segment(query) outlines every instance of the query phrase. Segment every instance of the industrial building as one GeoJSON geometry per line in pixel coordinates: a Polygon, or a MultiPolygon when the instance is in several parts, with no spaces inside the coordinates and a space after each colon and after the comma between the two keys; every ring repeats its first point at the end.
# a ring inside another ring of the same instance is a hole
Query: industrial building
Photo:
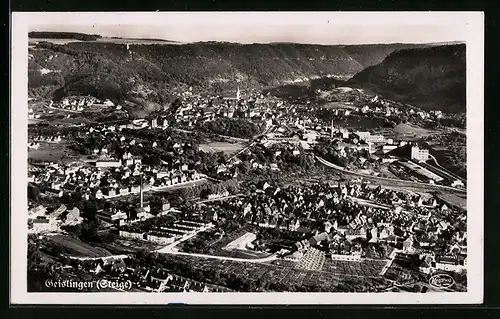
{"type": "Polygon", "coordinates": [[[411,148],[410,158],[413,160],[422,161],[426,162],[429,158],[429,150],[427,149],[422,149],[417,145],[413,145],[411,148]]]}

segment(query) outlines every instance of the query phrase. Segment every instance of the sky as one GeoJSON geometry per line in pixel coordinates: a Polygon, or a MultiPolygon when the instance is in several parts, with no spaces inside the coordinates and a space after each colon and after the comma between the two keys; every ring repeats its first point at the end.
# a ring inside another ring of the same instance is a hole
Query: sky
{"type": "Polygon", "coordinates": [[[308,13],[298,14],[251,14],[231,13],[177,14],[170,13],[161,15],[132,16],[125,14],[120,15],[114,14],[106,16],[103,14],[84,17],[74,16],[64,18],[36,19],[30,26],[30,31],[58,31],[87,33],[130,38],[156,38],[184,42],[211,41],[221,41],[245,43],[292,42],[301,43],[328,44],[408,43],[419,43],[464,41],[466,23],[457,18],[436,16],[428,18],[415,19],[415,15],[356,15],[322,14],[316,15],[308,13]],[[70,23],[54,24],[53,21],[69,21],[70,23]]]}

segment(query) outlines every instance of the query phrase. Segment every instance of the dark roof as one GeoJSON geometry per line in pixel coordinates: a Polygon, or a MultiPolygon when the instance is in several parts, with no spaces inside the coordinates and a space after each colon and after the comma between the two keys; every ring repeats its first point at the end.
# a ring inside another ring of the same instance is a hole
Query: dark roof
{"type": "Polygon", "coordinates": [[[204,290],[205,286],[205,284],[199,282],[193,281],[192,281],[189,286],[189,290],[196,291],[200,292],[204,290]]]}
{"type": "Polygon", "coordinates": [[[455,257],[451,256],[438,256],[435,258],[436,262],[447,264],[459,265],[459,259],[455,257]]]}
{"type": "Polygon", "coordinates": [[[32,220],[34,224],[35,223],[49,223],[49,219],[43,218],[36,218],[32,220]]]}
{"type": "Polygon", "coordinates": [[[162,268],[156,268],[152,270],[150,274],[151,276],[159,279],[168,279],[166,278],[170,275],[169,274],[166,269],[162,268]]]}

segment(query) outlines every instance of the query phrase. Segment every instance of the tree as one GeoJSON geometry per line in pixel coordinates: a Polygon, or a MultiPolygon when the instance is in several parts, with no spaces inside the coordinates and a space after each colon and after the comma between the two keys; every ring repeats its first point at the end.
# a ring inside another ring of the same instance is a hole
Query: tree
{"type": "Polygon", "coordinates": [[[40,191],[38,187],[34,185],[29,184],[28,187],[28,199],[36,203],[39,201],[40,191]]]}
{"type": "Polygon", "coordinates": [[[99,237],[97,233],[98,223],[98,221],[94,219],[94,220],[87,221],[82,224],[81,237],[84,240],[90,241],[94,241],[98,240],[99,237]]]}
{"type": "Polygon", "coordinates": [[[28,271],[32,271],[36,269],[37,269],[41,260],[41,257],[38,245],[37,244],[30,241],[28,244],[28,260],[27,258],[28,271]]]}
{"type": "Polygon", "coordinates": [[[206,188],[207,189],[203,189],[200,193],[200,198],[204,198],[202,199],[208,198],[209,195],[213,193],[212,192],[210,189],[206,188]]]}
{"type": "Polygon", "coordinates": [[[235,194],[239,192],[239,186],[237,181],[233,179],[232,179],[225,182],[225,187],[227,191],[231,194],[235,194]]]}
{"type": "Polygon", "coordinates": [[[83,214],[82,214],[85,219],[92,220],[96,219],[97,209],[98,211],[98,206],[96,202],[91,200],[84,202],[83,214]]]}
{"type": "Polygon", "coordinates": [[[160,157],[154,154],[149,156],[144,157],[144,163],[150,166],[157,166],[161,165],[161,161],[160,157]]]}
{"type": "Polygon", "coordinates": [[[244,175],[247,174],[251,167],[250,168],[250,163],[246,161],[242,161],[239,165],[238,168],[240,171],[240,173],[244,175]]]}
{"type": "Polygon", "coordinates": [[[183,188],[179,190],[182,197],[183,198],[186,200],[195,196],[195,192],[193,188],[183,188]]]}

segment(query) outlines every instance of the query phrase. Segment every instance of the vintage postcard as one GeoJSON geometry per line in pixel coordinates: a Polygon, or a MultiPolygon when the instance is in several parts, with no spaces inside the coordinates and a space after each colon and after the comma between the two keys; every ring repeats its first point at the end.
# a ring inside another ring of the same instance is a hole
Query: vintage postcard
{"type": "Polygon", "coordinates": [[[11,304],[469,304],[483,302],[483,12],[327,12],[55,13],[13,13],[12,27],[10,276],[11,304]]]}

